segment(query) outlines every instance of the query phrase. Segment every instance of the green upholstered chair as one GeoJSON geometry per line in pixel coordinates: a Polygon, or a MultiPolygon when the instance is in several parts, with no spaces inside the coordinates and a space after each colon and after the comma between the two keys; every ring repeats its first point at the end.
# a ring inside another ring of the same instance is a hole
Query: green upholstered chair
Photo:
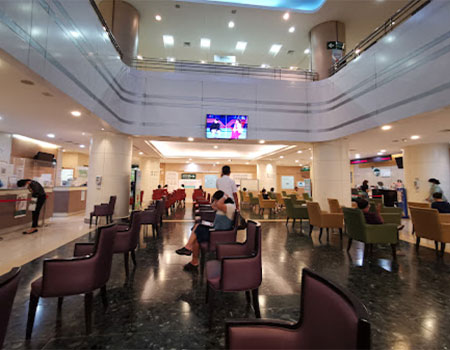
{"type": "Polygon", "coordinates": [[[252,192],[249,192],[248,195],[249,195],[250,205],[253,209],[254,206],[258,206],[259,208],[259,201],[258,197],[254,197],[252,192]]]}
{"type": "Polygon", "coordinates": [[[305,192],[301,195],[303,195],[303,199],[306,201],[312,201],[312,199],[309,195],[309,194],[305,192]]]}
{"type": "Polygon", "coordinates": [[[387,207],[383,205],[381,199],[371,199],[370,201],[369,199],[370,206],[369,210],[372,212],[376,212],[376,207],[381,204],[380,214],[383,219],[384,223],[390,223],[398,225],[401,225],[401,220],[403,213],[402,209],[397,207],[387,207]]]}
{"type": "Polygon", "coordinates": [[[300,223],[302,226],[302,220],[305,219],[309,219],[308,212],[306,206],[303,206],[295,204],[291,198],[284,198],[284,204],[285,202],[287,220],[286,221],[286,226],[288,223],[289,219],[293,219],[293,225],[295,225],[295,223],[296,219],[300,219],[300,223]]]}
{"type": "Polygon", "coordinates": [[[368,244],[375,244],[379,243],[390,244],[392,248],[393,259],[396,260],[396,245],[398,242],[398,238],[397,225],[392,223],[374,225],[366,224],[364,216],[360,209],[348,208],[343,208],[346,231],[349,238],[347,250],[348,252],[351,247],[352,241],[355,240],[368,244]]]}
{"type": "Polygon", "coordinates": [[[277,199],[276,193],[274,192],[268,192],[269,198],[275,200],[277,199]]]}
{"type": "Polygon", "coordinates": [[[283,197],[287,197],[289,195],[287,195],[286,191],[281,191],[283,197]]]}

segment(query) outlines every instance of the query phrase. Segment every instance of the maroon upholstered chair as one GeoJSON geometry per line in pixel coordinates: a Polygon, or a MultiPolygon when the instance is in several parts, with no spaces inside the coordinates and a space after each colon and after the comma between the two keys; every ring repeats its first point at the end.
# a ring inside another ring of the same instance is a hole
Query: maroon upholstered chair
{"type": "Polygon", "coordinates": [[[106,217],[106,224],[111,223],[112,223],[112,219],[114,212],[115,205],[117,197],[115,196],[110,196],[110,198],[109,203],[103,203],[99,205],[95,205],[94,207],[94,211],[90,213],[90,226],[92,226],[92,220],[95,215],[96,218],[96,225],[98,225],[98,217],[106,217]]]}
{"type": "Polygon", "coordinates": [[[141,224],[144,225],[144,232],[147,234],[148,225],[152,225],[152,229],[153,237],[155,237],[155,231],[159,236],[159,230],[160,232],[159,225],[160,221],[158,216],[158,212],[156,208],[155,206],[155,208],[144,210],[141,214],[141,224]]]}
{"type": "Polygon", "coordinates": [[[209,311],[210,323],[211,321],[213,306],[213,298],[216,291],[230,292],[245,291],[246,293],[247,301],[250,301],[250,290],[252,291],[253,299],[253,305],[256,317],[260,318],[259,302],[258,297],[258,289],[262,281],[261,242],[261,227],[260,223],[249,220],[247,228],[247,240],[243,243],[226,243],[218,244],[216,248],[217,260],[211,260],[206,263],[207,289],[206,292],[206,302],[210,304],[209,311]]]}
{"type": "MultiPolygon", "coordinates": [[[[162,226],[162,219],[165,212],[165,200],[164,198],[156,201],[146,209],[149,210],[156,211],[156,216],[158,221],[157,223],[157,227],[152,227],[158,231],[162,226]]],[[[143,224],[145,224],[144,221],[143,224]]]]}
{"type": "Polygon", "coordinates": [[[226,340],[228,349],[370,349],[370,325],[366,308],[356,297],[324,278],[308,269],[303,269],[300,308],[300,319],[297,323],[275,320],[256,320],[230,321],[226,323],[226,340]]]}
{"type": "MultiPolygon", "coordinates": [[[[63,297],[81,294],[85,294],[85,312],[86,332],[89,334],[91,330],[91,321],[93,293],[96,289],[101,289],[102,300],[105,308],[107,307],[106,290],[106,284],[109,280],[111,268],[114,244],[117,228],[115,225],[111,225],[98,228],[96,242],[92,254],[80,256],[68,259],[45,259],[43,265],[43,275],[31,284],[31,289],[28,318],[26,334],[26,339],[30,339],[32,334],[36,310],[40,297],[44,298],[51,297],[58,297],[58,309],[62,306],[63,297]]],[[[90,248],[90,244],[80,243],[75,245],[75,253],[80,253],[86,245],[90,248]]]]}
{"type": "MultiPolygon", "coordinates": [[[[114,248],[113,250],[114,254],[123,253],[124,257],[124,264],[126,277],[130,276],[129,275],[129,256],[131,256],[134,266],[137,266],[135,255],[135,250],[137,247],[141,226],[141,211],[133,211],[130,216],[130,221],[131,225],[125,230],[121,231],[117,231],[116,237],[114,243],[114,248]]],[[[94,244],[90,243],[86,243],[75,250],[75,256],[80,256],[92,253],[94,248],[94,244]]]]}
{"type": "Polygon", "coordinates": [[[20,273],[21,269],[19,267],[15,267],[5,274],[0,277],[0,349],[2,348],[5,337],[10,316],[19,281],[20,277],[20,273]]]}
{"type": "Polygon", "coordinates": [[[214,230],[210,231],[210,238],[209,242],[202,242],[200,245],[200,252],[201,254],[200,259],[200,263],[201,273],[203,273],[207,254],[208,253],[216,252],[216,248],[218,244],[223,243],[232,243],[236,242],[237,233],[240,219],[239,211],[235,211],[233,227],[231,230],[223,231],[216,231],[214,230]]]}

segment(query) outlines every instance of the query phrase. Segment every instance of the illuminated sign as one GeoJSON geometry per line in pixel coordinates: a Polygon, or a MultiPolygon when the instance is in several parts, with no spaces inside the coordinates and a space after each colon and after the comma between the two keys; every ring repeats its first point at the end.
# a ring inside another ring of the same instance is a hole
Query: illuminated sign
{"type": "Polygon", "coordinates": [[[370,163],[383,162],[392,160],[392,156],[390,155],[386,155],[388,156],[379,156],[367,158],[358,159],[354,159],[350,161],[350,164],[359,164],[370,163]]]}

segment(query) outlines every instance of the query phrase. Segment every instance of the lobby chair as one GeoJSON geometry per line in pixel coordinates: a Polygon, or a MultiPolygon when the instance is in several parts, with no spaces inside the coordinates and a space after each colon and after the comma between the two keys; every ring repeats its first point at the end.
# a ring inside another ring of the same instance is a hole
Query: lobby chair
{"type": "Polygon", "coordinates": [[[284,199],[282,195],[280,194],[282,193],[275,193],[276,198],[278,207],[279,209],[280,210],[285,207],[284,199]]]}
{"type": "MultiPolygon", "coordinates": [[[[408,208],[416,207],[419,208],[431,208],[431,203],[427,202],[407,202],[408,208]]],[[[415,229],[413,224],[412,223],[412,228],[411,235],[414,235],[415,233],[415,229]]]]}
{"type": "Polygon", "coordinates": [[[276,200],[277,199],[276,194],[275,192],[268,192],[269,198],[273,200],[276,200]]]}
{"type": "Polygon", "coordinates": [[[96,220],[95,223],[96,227],[98,224],[98,218],[101,217],[105,217],[106,219],[106,224],[111,223],[112,223],[113,219],[114,210],[117,197],[115,196],[110,196],[110,198],[109,203],[103,203],[99,205],[95,205],[93,210],[90,214],[90,228],[92,225],[92,220],[95,215],[96,220]]]}
{"type": "Polygon", "coordinates": [[[288,225],[289,219],[293,219],[293,223],[292,226],[294,226],[295,222],[298,218],[300,221],[300,227],[302,227],[302,220],[305,219],[309,219],[307,207],[295,204],[293,200],[292,199],[288,197],[289,198],[284,198],[284,202],[286,209],[286,217],[287,215],[286,225],[288,225]]]}
{"type": "Polygon", "coordinates": [[[312,201],[312,199],[309,195],[308,193],[304,192],[302,195],[304,200],[307,201],[312,201]]]}
{"type": "Polygon", "coordinates": [[[397,225],[400,226],[403,213],[402,209],[398,207],[387,207],[382,204],[382,200],[380,199],[371,199],[369,200],[370,206],[369,210],[372,212],[376,212],[377,211],[377,207],[380,206],[380,214],[383,219],[384,223],[392,223],[397,225]]]}
{"type": "Polygon", "coordinates": [[[340,237],[342,241],[342,232],[344,225],[344,221],[343,214],[339,213],[330,213],[323,211],[321,211],[319,203],[315,202],[308,202],[306,203],[309,218],[310,226],[310,230],[309,234],[311,235],[314,227],[320,228],[319,240],[320,242],[324,227],[327,231],[327,240],[329,240],[329,228],[335,228],[339,229],[340,237]]]}
{"type": "Polygon", "coordinates": [[[286,191],[281,191],[283,197],[287,197],[289,195],[287,195],[286,191]]]}
{"type": "Polygon", "coordinates": [[[21,267],[15,267],[5,274],[0,277],[0,349],[2,349],[9,321],[10,316],[20,277],[21,267]]]}
{"type": "MultiPolygon", "coordinates": [[[[67,259],[46,259],[43,263],[43,275],[32,283],[30,297],[28,318],[26,334],[26,339],[31,339],[35,316],[39,298],[58,297],[58,309],[62,306],[63,297],[81,294],[85,294],[85,314],[86,332],[88,335],[91,331],[91,319],[93,299],[93,292],[98,289],[101,289],[101,294],[104,307],[107,308],[106,285],[110,276],[115,237],[116,237],[117,226],[111,225],[98,228],[96,242],[93,250],[89,247],[92,252],[86,255],[79,255],[73,258],[67,259]]],[[[86,245],[85,243],[75,244],[75,252],[81,252],[86,245]]]]}
{"type": "Polygon", "coordinates": [[[341,213],[342,215],[342,208],[340,205],[338,200],[337,199],[327,198],[328,202],[330,211],[330,213],[341,213]]]}
{"type": "Polygon", "coordinates": [[[264,215],[264,211],[265,209],[269,209],[270,210],[270,214],[276,207],[276,200],[270,199],[264,199],[261,193],[258,195],[259,207],[259,213],[260,215],[262,211],[262,215],[264,215]]]}
{"type": "Polygon", "coordinates": [[[153,237],[160,234],[160,230],[159,225],[160,221],[158,217],[156,208],[154,209],[149,209],[142,211],[141,218],[141,223],[144,227],[145,234],[149,233],[148,232],[148,225],[152,225],[152,231],[153,237]]]}
{"type": "Polygon", "coordinates": [[[450,222],[446,220],[448,214],[439,214],[438,209],[412,207],[410,209],[412,223],[414,227],[416,235],[416,249],[418,253],[421,238],[424,238],[435,241],[436,252],[438,253],[438,243],[441,242],[441,253],[444,254],[446,243],[450,243],[450,222]]]}
{"type": "Polygon", "coordinates": [[[347,251],[350,250],[353,240],[356,240],[368,244],[372,247],[372,244],[391,244],[393,259],[396,260],[396,245],[398,242],[398,236],[397,225],[391,223],[375,225],[366,224],[363,213],[360,209],[348,208],[343,208],[344,218],[346,227],[346,231],[349,238],[348,242],[347,251]]]}
{"type": "Polygon", "coordinates": [[[320,275],[304,267],[302,274],[300,309],[300,318],[296,323],[282,320],[250,320],[235,320],[226,322],[226,348],[234,350],[241,349],[359,349],[371,349],[371,326],[368,320],[368,313],[366,308],[359,299],[349,292],[320,275]]]}
{"type": "Polygon", "coordinates": [[[232,243],[236,242],[237,234],[238,229],[240,221],[240,214],[236,209],[234,217],[233,229],[225,231],[214,230],[210,230],[210,238],[209,242],[204,242],[200,243],[200,270],[203,275],[205,264],[207,254],[216,252],[217,246],[218,244],[227,243],[232,243]]]}
{"type": "Polygon", "coordinates": [[[248,195],[249,195],[250,205],[252,209],[256,206],[258,206],[259,209],[259,205],[260,205],[258,197],[254,197],[253,193],[251,192],[249,192],[248,195]]]}
{"type": "Polygon", "coordinates": [[[260,319],[260,313],[258,295],[258,290],[262,280],[261,241],[261,227],[260,223],[249,220],[247,227],[247,237],[245,243],[223,243],[217,245],[217,260],[211,260],[206,263],[207,289],[206,290],[206,302],[209,303],[209,321],[211,322],[214,305],[214,296],[215,292],[235,292],[246,291],[247,302],[250,302],[250,290],[252,293],[253,305],[256,317],[260,319]]]}

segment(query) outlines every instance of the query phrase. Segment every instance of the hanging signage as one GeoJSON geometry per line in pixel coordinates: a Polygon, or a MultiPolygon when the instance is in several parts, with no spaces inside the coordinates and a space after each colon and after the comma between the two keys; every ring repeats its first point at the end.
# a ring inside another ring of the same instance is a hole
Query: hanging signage
{"type": "Polygon", "coordinates": [[[196,178],[196,174],[190,173],[182,173],[181,175],[181,179],[186,180],[195,180],[196,178]]]}
{"type": "Polygon", "coordinates": [[[374,162],[383,162],[392,160],[392,156],[390,155],[386,155],[388,156],[380,156],[372,157],[368,158],[354,159],[349,162],[352,164],[362,164],[374,162]]]}
{"type": "Polygon", "coordinates": [[[343,42],[337,41],[331,41],[327,42],[327,49],[330,50],[344,50],[345,44],[343,42]]]}

